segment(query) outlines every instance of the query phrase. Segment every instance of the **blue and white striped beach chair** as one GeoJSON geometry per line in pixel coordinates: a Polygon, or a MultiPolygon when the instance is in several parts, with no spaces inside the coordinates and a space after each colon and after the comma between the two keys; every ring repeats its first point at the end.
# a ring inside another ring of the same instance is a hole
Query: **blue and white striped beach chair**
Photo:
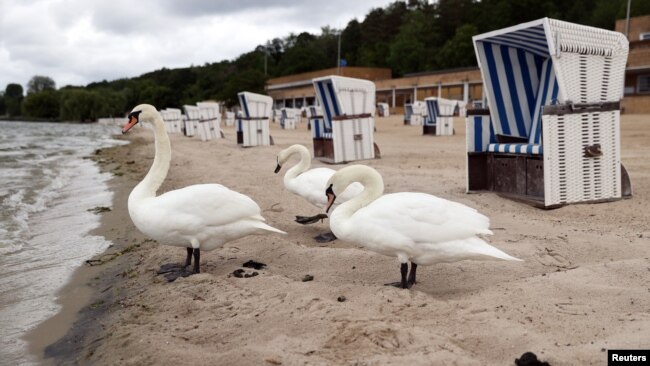
{"type": "Polygon", "coordinates": [[[427,114],[424,120],[423,129],[423,135],[454,135],[453,116],[457,104],[455,100],[434,97],[430,97],[424,99],[427,110],[427,114]]]}
{"type": "Polygon", "coordinates": [[[404,125],[423,125],[427,112],[426,104],[422,101],[414,101],[413,103],[409,103],[405,104],[404,121],[404,125]]]}
{"type": "Polygon", "coordinates": [[[541,207],[550,208],[577,202],[595,202],[618,199],[631,192],[628,178],[620,162],[619,122],[624,73],[628,49],[627,39],[620,33],[544,18],[539,20],[475,36],[473,41],[484,84],[489,110],[468,110],[467,125],[468,177],[467,188],[469,192],[485,190],[494,191],[541,207]]]}
{"type": "Polygon", "coordinates": [[[271,118],[273,103],[272,98],[268,96],[249,92],[239,92],[238,97],[242,114],[238,115],[237,124],[237,143],[242,145],[243,147],[272,145],[269,127],[269,123],[271,118]]]}
{"type": "Polygon", "coordinates": [[[375,85],[372,81],[336,76],[328,76],[312,80],[318,101],[322,107],[323,113],[322,118],[316,117],[311,117],[315,158],[328,163],[340,163],[375,158],[374,129],[375,95],[375,85]]]}

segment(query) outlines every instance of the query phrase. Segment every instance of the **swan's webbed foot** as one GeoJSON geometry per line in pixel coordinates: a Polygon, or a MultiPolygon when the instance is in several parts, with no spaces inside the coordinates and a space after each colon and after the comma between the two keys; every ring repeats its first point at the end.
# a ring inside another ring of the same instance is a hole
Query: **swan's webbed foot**
{"type": "Polygon", "coordinates": [[[415,282],[415,272],[417,265],[413,263],[411,267],[411,272],[407,280],[408,267],[408,263],[402,263],[400,266],[401,277],[401,281],[399,282],[387,283],[386,286],[393,286],[399,288],[406,289],[410,289],[415,282]]]}
{"type": "Polygon", "coordinates": [[[320,214],[309,217],[310,216],[296,216],[295,221],[299,223],[304,225],[311,224],[318,222],[319,220],[323,220],[328,218],[329,217],[325,214],[322,213],[320,214]]]}
{"type": "Polygon", "coordinates": [[[314,237],[315,240],[320,243],[324,243],[331,242],[337,239],[337,237],[331,232],[327,232],[314,237]]]}

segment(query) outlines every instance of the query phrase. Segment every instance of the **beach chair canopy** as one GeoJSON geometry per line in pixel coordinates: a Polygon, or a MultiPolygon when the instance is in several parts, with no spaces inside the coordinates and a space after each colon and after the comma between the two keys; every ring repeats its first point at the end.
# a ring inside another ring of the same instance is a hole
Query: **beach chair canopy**
{"type": "Polygon", "coordinates": [[[546,18],[472,37],[482,76],[495,134],[524,138],[530,144],[540,144],[542,111],[543,106],[561,103],[591,103],[620,100],[623,90],[623,71],[626,63],[628,43],[626,37],[620,33],[546,18]]]}
{"type": "Polygon", "coordinates": [[[198,121],[200,118],[200,110],[198,106],[188,105],[184,105],[183,108],[187,117],[188,121],[198,121]]]}
{"type": "Polygon", "coordinates": [[[243,117],[252,118],[258,118],[263,117],[270,118],[273,110],[273,102],[272,98],[266,95],[259,94],[248,92],[240,92],[238,95],[239,101],[242,111],[243,117]]]}
{"type": "Polygon", "coordinates": [[[214,102],[197,102],[198,109],[199,107],[201,120],[214,120],[220,118],[220,107],[218,103],[214,102]]]}
{"type": "Polygon", "coordinates": [[[314,79],[313,83],[317,97],[322,108],[326,125],[331,129],[331,122],[334,117],[346,115],[348,116],[366,114],[374,115],[375,111],[375,86],[373,82],[367,80],[336,76],[328,76],[314,79]]]}

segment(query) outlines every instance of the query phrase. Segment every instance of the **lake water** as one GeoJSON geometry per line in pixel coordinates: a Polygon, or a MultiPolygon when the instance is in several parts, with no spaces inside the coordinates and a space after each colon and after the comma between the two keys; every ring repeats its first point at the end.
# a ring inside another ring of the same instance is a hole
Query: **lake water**
{"type": "Polygon", "coordinates": [[[32,364],[36,361],[27,353],[27,345],[21,337],[31,329],[57,312],[56,294],[66,283],[75,268],[83,264],[85,260],[105,250],[111,244],[102,237],[89,235],[89,231],[98,227],[100,215],[87,211],[98,206],[111,206],[112,194],[107,188],[108,174],[101,173],[93,161],[83,158],[90,156],[97,149],[124,143],[110,137],[120,132],[118,127],[92,124],[38,123],[0,121],[0,365],[32,364]]]}

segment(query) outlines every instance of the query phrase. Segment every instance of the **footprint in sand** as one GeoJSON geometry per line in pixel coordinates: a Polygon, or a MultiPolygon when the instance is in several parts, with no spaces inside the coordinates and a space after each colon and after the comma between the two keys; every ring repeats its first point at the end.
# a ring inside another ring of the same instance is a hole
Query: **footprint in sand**
{"type": "Polygon", "coordinates": [[[577,266],[572,265],[571,261],[555,251],[554,249],[544,248],[538,250],[535,254],[535,259],[540,263],[545,266],[550,267],[554,267],[566,269],[570,269],[577,268],[577,266]]]}

